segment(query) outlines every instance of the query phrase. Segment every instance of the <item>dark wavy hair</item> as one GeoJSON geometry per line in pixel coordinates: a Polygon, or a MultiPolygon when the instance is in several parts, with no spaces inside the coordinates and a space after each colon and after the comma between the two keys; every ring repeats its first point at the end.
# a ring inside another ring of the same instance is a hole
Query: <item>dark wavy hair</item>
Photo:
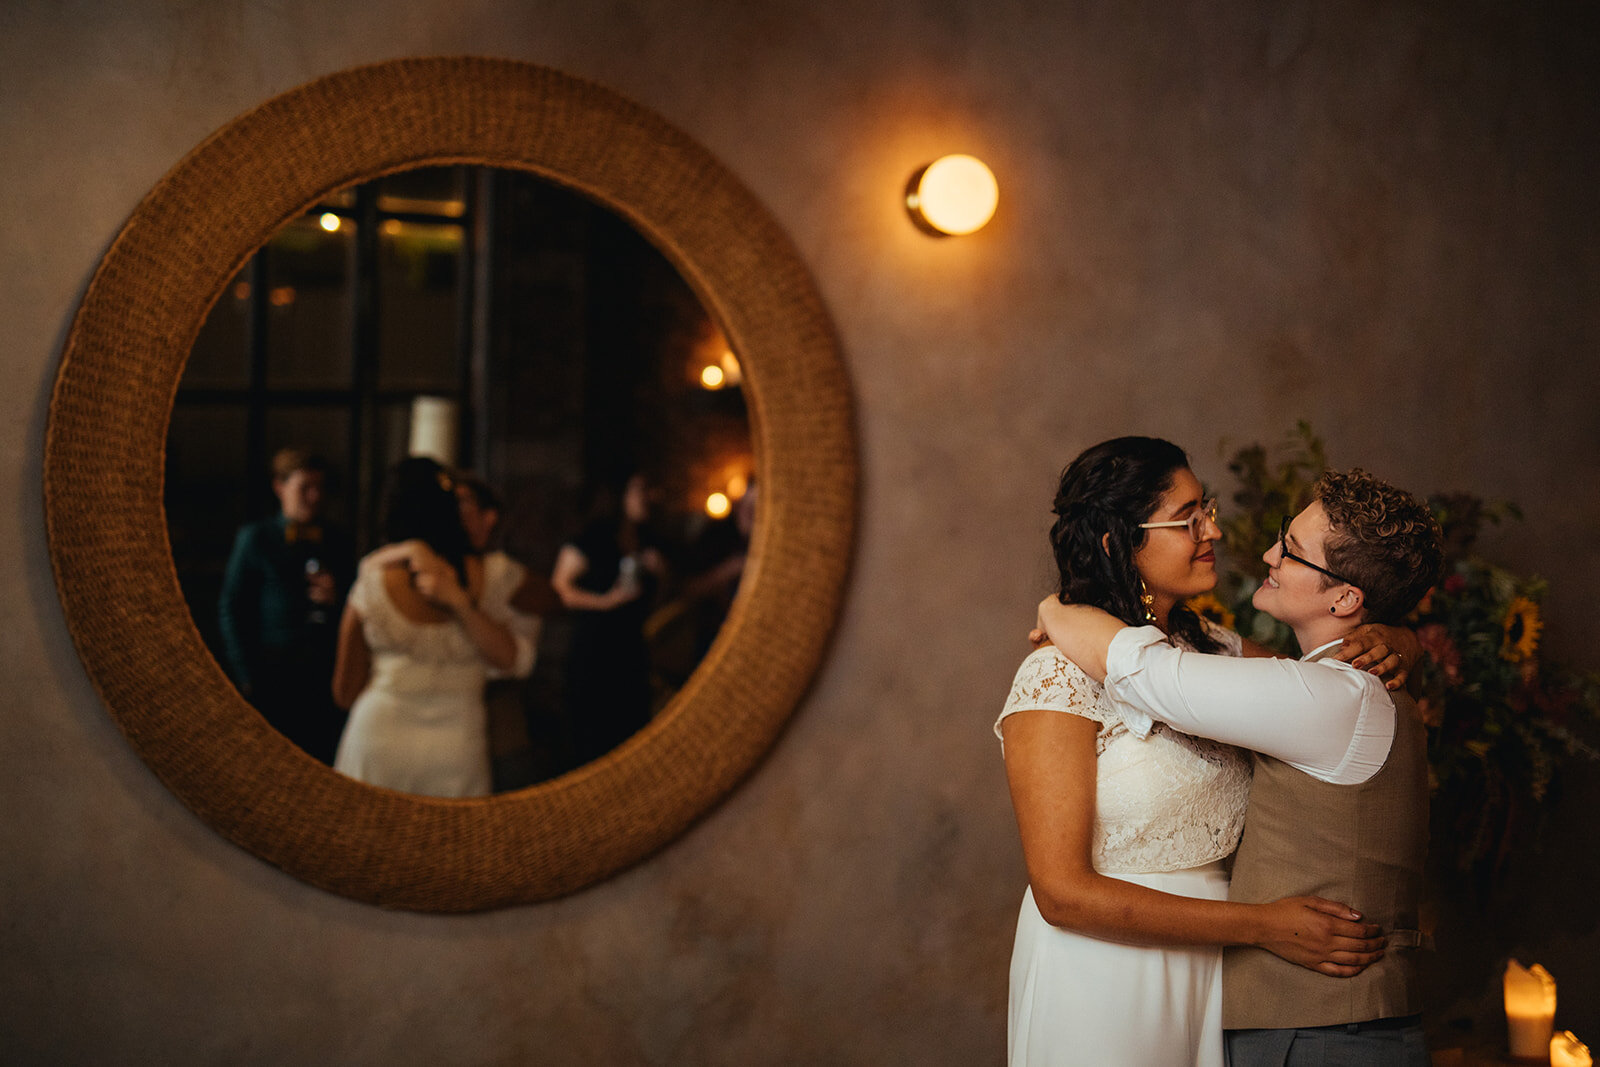
{"type": "Polygon", "coordinates": [[[463,586],[467,586],[465,559],[474,554],[462,523],[453,480],[448,470],[434,460],[424,457],[409,457],[398,462],[388,473],[383,506],[383,534],[386,544],[419,538],[455,569],[463,586]]]}
{"type": "MultiPolygon", "coordinates": [[[[1150,520],[1178,471],[1189,468],[1188,454],[1171,442],[1150,437],[1128,436],[1109,440],[1090,448],[1073,460],[1062,473],[1053,508],[1056,517],[1050,535],[1060,579],[1059,600],[1099,607],[1131,626],[1146,625],[1140,597],[1141,583],[1133,558],[1148,533],[1137,525],[1150,520]]],[[[1195,614],[1180,603],[1169,615],[1169,632],[1202,652],[1216,652],[1222,646],[1208,634],[1195,614]]]]}

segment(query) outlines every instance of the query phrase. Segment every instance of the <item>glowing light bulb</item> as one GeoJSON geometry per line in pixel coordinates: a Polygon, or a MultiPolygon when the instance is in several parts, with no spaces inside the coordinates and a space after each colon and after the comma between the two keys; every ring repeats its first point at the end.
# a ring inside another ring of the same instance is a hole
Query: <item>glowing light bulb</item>
{"type": "Polygon", "coordinates": [[[701,370],[700,380],[704,388],[714,390],[722,388],[725,382],[725,373],[719,365],[708,365],[701,370]]]}
{"type": "Polygon", "coordinates": [[[713,492],[706,497],[705,508],[706,512],[710,517],[719,519],[728,515],[731,506],[728,496],[721,492],[713,492]]]}
{"type": "Polygon", "coordinates": [[[926,231],[938,235],[966,235],[981,229],[992,217],[998,204],[998,186],[993,174],[983,162],[972,156],[956,154],[940,158],[915,173],[907,187],[906,202],[914,221],[926,231]]]}
{"type": "Polygon", "coordinates": [[[331,233],[339,230],[341,226],[341,219],[336,214],[329,212],[321,215],[319,219],[319,224],[323,230],[331,233]]]}

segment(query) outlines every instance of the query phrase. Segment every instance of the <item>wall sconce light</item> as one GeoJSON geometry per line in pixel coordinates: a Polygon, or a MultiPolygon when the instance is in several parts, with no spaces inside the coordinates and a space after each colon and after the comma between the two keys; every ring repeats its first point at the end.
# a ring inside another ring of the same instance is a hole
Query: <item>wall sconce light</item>
{"type": "Polygon", "coordinates": [[[973,156],[957,154],[945,156],[921,168],[912,175],[906,190],[906,205],[913,220],[920,229],[935,236],[963,235],[975,232],[987,223],[993,215],[998,201],[998,187],[994,175],[984,163],[973,156]]]}

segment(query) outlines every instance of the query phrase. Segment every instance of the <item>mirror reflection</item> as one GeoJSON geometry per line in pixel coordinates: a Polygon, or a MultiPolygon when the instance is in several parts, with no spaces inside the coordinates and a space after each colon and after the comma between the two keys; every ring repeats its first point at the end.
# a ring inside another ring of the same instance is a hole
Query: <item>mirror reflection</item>
{"type": "Polygon", "coordinates": [[[703,305],[668,261],[622,219],[578,194],[522,172],[451,166],[409,171],[343,190],[283,226],[223,291],[197,339],[176,397],[167,442],[165,504],[177,573],[198,630],[241,691],[289,740],[353,777],[413,793],[460,796],[519,788],[561,774],[610,750],[659,712],[704,657],[738,589],[758,497],[739,363],[703,305]]]}

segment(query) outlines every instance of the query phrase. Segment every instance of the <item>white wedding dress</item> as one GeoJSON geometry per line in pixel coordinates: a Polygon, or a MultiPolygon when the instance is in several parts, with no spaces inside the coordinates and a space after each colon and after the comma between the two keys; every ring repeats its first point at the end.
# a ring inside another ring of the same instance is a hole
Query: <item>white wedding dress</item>
{"type": "MultiPolygon", "coordinates": [[[[1008,1049],[1010,1067],[1188,1067],[1222,1067],[1220,947],[1156,948],[1105,941],[1051,926],[1040,916],[1030,888],[1023,897],[1010,969],[1008,1049]]],[[[1221,900],[1227,897],[1228,877],[1223,861],[1234,851],[1242,831],[1250,777],[1248,756],[1235,748],[1172,731],[1160,723],[1144,740],[1130,733],[1098,684],[1048,646],[1033,653],[1021,664],[1000,719],[1019,711],[1040,709],[1083,716],[1099,723],[1093,861],[1098,873],[1173,894],[1221,900]]],[[[1230,654],[1238,655],[1238,636],[1215,629],[1230,654]]]]}
{"type": "MultiPolygon", "coordinates": [[[[457,621],[419,623],[402,615],[384,587],[382,568],[364,558],[348,600],[359,613],[371,657],[371,677],[353,704],[333,765],[337,771],[370,784],[414,794],[444,797],[489,795],[493,785],[483,689],[492,672],[457,621]]],[[[501,552],[484,555],[483,589],[477,605],[483,613],[511,628],[518,647],[517,665],[510,673],[524,676],[532,666],[533,649],[509,603],[524,578],[524,568],[501,552]]]]}

